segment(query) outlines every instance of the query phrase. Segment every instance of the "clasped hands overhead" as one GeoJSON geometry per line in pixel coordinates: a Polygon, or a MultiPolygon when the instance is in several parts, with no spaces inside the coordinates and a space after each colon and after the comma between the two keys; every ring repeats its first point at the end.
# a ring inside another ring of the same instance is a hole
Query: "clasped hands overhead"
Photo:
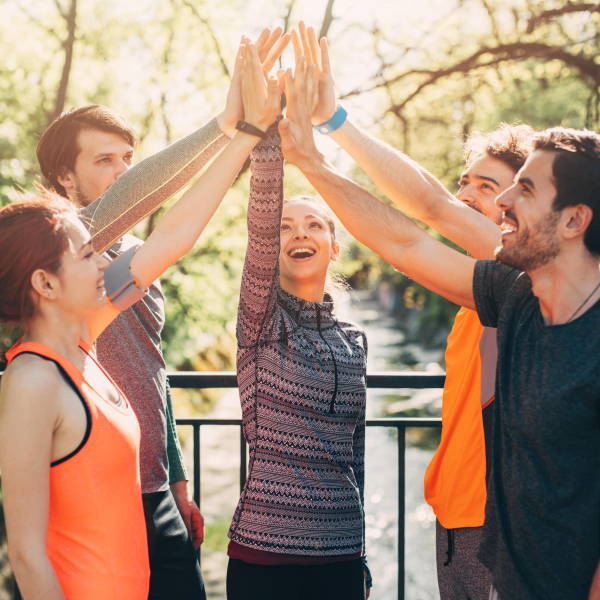
{"type": "Polygon", "coordinates": [[[282,149],[285,159],[301,168],[307,168],[311,162],[321,157],[314,142],[312,125],[319,125],[330,120],[336,111],[335,87],[331,69],[327,42],[325,38],[318,41],[314,28],[308,27],[301,21],[298,29],[282,36],[280,27],[271,32],[265,29],[255,44],[244,36],[236,60],[234,74],[241,82],[245,121],[264,132],[282,112],[281,101],[282,93],[285,92],[287,107],[285,118],[280,121],[278,126],[282,141],[282,149]],[[291,38],[295,56],[295,69],[279,69],[274,77],[269,74],[278,58],[289,43],[291,38]]]}

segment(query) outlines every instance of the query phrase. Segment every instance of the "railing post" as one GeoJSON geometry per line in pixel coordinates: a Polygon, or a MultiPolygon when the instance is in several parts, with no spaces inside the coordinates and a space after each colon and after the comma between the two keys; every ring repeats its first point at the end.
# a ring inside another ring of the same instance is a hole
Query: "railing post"
{"type": "Polygon", "coordinates": [[[406,430],[403,424],[397,425],[398,441],[398,600],[404,600],[405,596],[405,509],[406,501],[405,497],[406,435],[406,430]]]}
{"type": "Polygon", "coordinates": [[[193,428],[193,432],[194,436],[193,441],[193,465],[194,487],[194,500],[200,509],[201,503],[200,464],[200,423],[194,423],[193,428]]]}
{"type": "Polygon", "coordinates": [[[244,486],[246,482],[247,474],[246,449],[246,442],[243,429],[243,423],[240,426],[240,494],[242,493],[244,486]]]}
{"type": "MultiPolygon", "coordinates": [[[[193,428],[193,465],[194,487],[194,499],[199,509],[201,505],[201,494],[200,471],[200,423],[194,423],[193,428]]],[[[199,565],[201,565],[201,545],[196,551],[199,565]]]]}

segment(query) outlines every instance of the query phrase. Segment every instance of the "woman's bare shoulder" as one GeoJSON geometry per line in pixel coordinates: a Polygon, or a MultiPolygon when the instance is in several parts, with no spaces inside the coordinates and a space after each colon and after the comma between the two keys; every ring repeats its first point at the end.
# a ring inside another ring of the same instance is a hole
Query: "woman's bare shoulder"
{"type": "Polygon", "coordinates": [[[57,398],[62,386],[62,376],[54,363],[32,354],[21,354],[13,359],[2,376],[0,388],[0,402],[18,402],[23,405],[31,401],[38,402],[40,397],[50,404],[53,398],[57,398]]]}

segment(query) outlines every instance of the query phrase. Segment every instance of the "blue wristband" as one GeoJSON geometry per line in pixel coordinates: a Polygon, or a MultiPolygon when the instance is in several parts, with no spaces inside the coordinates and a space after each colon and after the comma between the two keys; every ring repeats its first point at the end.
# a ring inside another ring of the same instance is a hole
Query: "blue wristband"
{"type": "Polygon", "coordinates": [[[342,126],[345,121],[347,117],[347,112],[342,106],[338,105],[336,111],[331,119],[327,122],[320,125],[312,126],[322,134],[328,135],[336,130],[342,126]]]}

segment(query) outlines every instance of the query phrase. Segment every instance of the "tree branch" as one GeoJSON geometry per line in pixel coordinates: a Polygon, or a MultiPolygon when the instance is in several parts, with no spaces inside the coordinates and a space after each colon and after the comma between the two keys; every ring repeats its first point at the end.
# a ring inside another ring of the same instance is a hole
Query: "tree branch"
{"type": "Polygon", "coordinates": [[[52,36],[56,38],[62,45],[63,39],[55,29],[48,26],[29,13],[26,7],[18,5],[19,7],[24,14],[34,23],[38,26],[43,29],[52,36]]]}
{"type": "Polygon", "coordinates": [[[201,15],[196,7],[191,1],[187,0],[183,0],[183,4],[187,6],[191,9],[193,13],[199,20],[207,29],[212,40],[223,71],[226,76],[231,77],[231,75],[226,62],[223,56],[220,46],[219,42],[211,27],[209,22],[206,18],[201,15]]]}
{"type": "Polygon", "coordinates": [[[324,18],[319,35],[319,41],[323,37],[327,36],[329,29],[334,19],[332,13],[333,5],[336,0],[328,0],[324,18]]]}
{"type": "Polygon", "coordinates": [[[289,0],[288,4],[287,5],[287,12],[283,20],[284,21],[283,34],[287,33],[289,30],[291,16],[296,0],[289,0]]]}
{"type": "Polygon", "coordinates": [[[62,45],[65,51],[65,61],[63,67],[60,83],[57,92],[54,110],[49,119],[49,123],[59,116],[64,110],[70,74],[72,66],[73,54],[76,35],[77,0],[71,0],[69,12],[65,13],[62,8],[56,0],[57,5],[67,23],[67,36],[62,45]]]}
{"type": "Polygon", "coordinates": [[[554,18],[567,14],[578,12],[588,12],[593,13],[600,12],[600,3],[584,3],[586,2],[574,3],[569,2],[560,8],[545,10],[538,14],[531,17],[527,26],[527,32],[528,34],[532,33],[537,26],[541,24],[549,21],[554,18]]]}
{"type": "Polygon", "coordinates": [[[600,85],[600,65],[595,62],[594,58],[571,54],[562,48],[541,43],[518,43],[500,45],[494,48],[485,47],[481,48],[469,57],[449,67],[437,70],[417,69],[408,71],[363,90],[357,89],[342,95],[341,99],[389,86],[410,76],[419,75],[427,76],[426,80],[420,83],[416,89],[398,106],[403,107],[426,87],[436,82],[440,79],[455,73],[467,73],[473,70],[491,66],[510,61],[522,61],[532,58],[558,59],[568,65],[576,68],[584,75],[593,81],[596,87],[600,85]],[[482,58],[490,54],[490,59],[482,62],[482,58]]]}

